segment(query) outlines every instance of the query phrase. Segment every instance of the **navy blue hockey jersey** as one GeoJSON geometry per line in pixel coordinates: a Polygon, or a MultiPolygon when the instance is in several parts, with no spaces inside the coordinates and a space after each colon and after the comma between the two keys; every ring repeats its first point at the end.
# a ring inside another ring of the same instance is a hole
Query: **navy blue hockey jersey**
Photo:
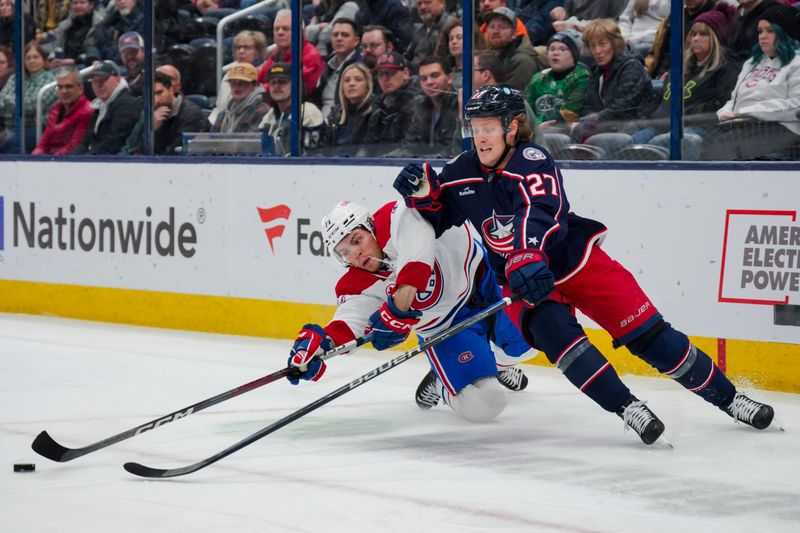
{"type": "Polygon", "coordinates": [[[551,156],[544,148],[532,143],[522,143],[517,148],[505,168],[497,170],[491,181],[489,170],[481,165],[475,150],[466,151],[447,163],[439,176],[441,191],[438,209],[419,211],[433,226],[438,236],[448,228],[462,224],[468,220],[479,230],[488,251],[491,264],[499,280],[505,285],[505,263],[509,253],[520,248],[534,248],[544,251],[557,282],[567,279],[581,268],[588,257],[590,246],[602,239],[607,229],[602,223],[572,214],[564,188],[561,173],[551,156]]]}

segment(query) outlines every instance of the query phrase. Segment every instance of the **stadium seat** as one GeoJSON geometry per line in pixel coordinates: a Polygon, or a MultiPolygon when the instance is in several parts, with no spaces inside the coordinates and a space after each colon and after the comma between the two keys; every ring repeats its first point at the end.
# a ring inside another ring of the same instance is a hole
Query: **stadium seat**
{"type": "Polygon", "coordinates": [[[216,30],[218,23],[218,19],[210,17],[197,17],[191,21],[191,26],[190,33],[195,39],[205,37],[216,38],[216,30]]]}
{"type": "Polygon", "coordinates": [[[605,150],[598,147],[586,144],[570,144],[560,149],[560,159],[571,160],[600,160],[607,159],[605,150]]]}
{"type": "Polygon", "coordinates": [[[194,62],[195,49],[187,44],[175,44],[168,49],[166,55],[166,63],[174,66],[185,78],[188,74],[190,78],[194,62]]]}
{"type": "Polygon", "coordinates": [[[631,135],[623,133],[612,132],[596,134],[585,140],[585,144],[600,148],[606,152],[606,159],[615,159],[619,151],[624,147],[633,143],[633,139],[631,135]]]}
{"type": "Polygon", "coordinates": [[[196,50],[194,60],[193,67],[190,71],[193,82],[191,92],[208,96],[216,94],[216,58],[217,48],[214,43],[205,43],[196,50]]]}
{"type": "Polygon", "coordinates": [[[201,94],[187,94],[186,97],[187,100],[191,101],[197,105],[202,109],[211,109],[209,102],[208,96],[201,94]]]}
{"type": "MultiPolygon", "coordinates": [[[[695,133],[688,132],[684,132],[684,136],[682,142],[682,160],[699,160],[701,156],[703,144],[703,140],[701,136],[695,133]]],[[[669,154],[670,142],[670,133],[666,133],[655,136],[651,139],[648,144],[658,146],[666,149],[669,154]]]]}
{"type": "Polygon", "coordinates": [[[188,43],[195,51],[205,44],[209,43],[213,44],[217,41],[215,39],[208,37],[199,38],[193,39],[188,43]]]}
{"type": "Polygon", "coordinates": [[[634,144],[623,147],[617,154],[617,158],[621,160],[644,161],[661,161],[669,159],[669,150],[663,147],[650,144],[634,144]]]}
{"type": "Polygon", "coordinates": [[[219,7],[221,8],[209,10],[204,13],[204,16],[214,18],[221,20],[227,16],[237,12],[237,9],[232,7],[219,7]]]}
{"type": "Polygon", "coordinates": [[[549,151],[550,151],[554,158],[561,159],[561,150],[565,147],[571,144],[570,138],[567,134],[559,133],[544,133],[545,144],[549,151]]]}

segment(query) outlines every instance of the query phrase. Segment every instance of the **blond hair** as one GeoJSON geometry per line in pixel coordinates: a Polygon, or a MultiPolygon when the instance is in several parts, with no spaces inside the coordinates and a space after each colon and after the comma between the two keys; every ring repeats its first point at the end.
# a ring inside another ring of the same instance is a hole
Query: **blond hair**
{"type": "Polygon", "coordinates": [[[715,32],[705,23],[701,21],[697,21],[692,26],[687,35],[684,47],[684,56],[683,67],[684,75],[694,70],[700,70],[696,78],[701,79],[710,72],[717,70],[723,62],[725,57],[725,49],[719,40],[715,32]],[[709,54],[701,61],[697,60],[694,54],[691,53],[691,37],[699,31],[704,29],[709,36],[710,44],[709,54]]]}
{"type": "MultiPolygon", "coordinates": [[[[339,100],[342,110],[340,115],[339,124],[345,124],[347,117],[348,103],[344,95],[344,85],[343,81],[347,72],[354,69],[359,71],[364,77],[366,81],[367,90],[363,98],[356,104],[356,109],[361,108],[371,97],[373,93],[373,78],[368,68],[362,63],[353,63],[344,69],[341,73],[338,94],[339,92],[339,100]]],[[[369,109],[363,112],[369,112],[369,109]]]]}
{"type": "Polygon", "coordinates": [[[515,143],[525,142],[530,141],[533,137],[533,132],[529,123],[526,113],[522,113],[514,117],[513,120],[516,120],[518,124],[518,129],[515,138],[515,143]]]}
{"type": "Polygon", "coordinates": [[[615,55],[625,50],[626,44],[618,25],[613,19],[594,19],[583,29],[582,38],[584,44],[588,47],[591,40],[608,39],[612,44],[615,51],[615,55]]]}

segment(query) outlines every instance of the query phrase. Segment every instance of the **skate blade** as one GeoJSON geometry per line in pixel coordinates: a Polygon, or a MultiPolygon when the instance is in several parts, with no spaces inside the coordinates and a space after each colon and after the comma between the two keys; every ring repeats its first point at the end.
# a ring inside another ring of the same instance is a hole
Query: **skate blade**
{"type": "Polygon", "coordinates": [[[654,442],[654,444],[659,443],[665,447],[669,449],[674,449],[674,447],[672,443],[662,435],[654,442]]]}

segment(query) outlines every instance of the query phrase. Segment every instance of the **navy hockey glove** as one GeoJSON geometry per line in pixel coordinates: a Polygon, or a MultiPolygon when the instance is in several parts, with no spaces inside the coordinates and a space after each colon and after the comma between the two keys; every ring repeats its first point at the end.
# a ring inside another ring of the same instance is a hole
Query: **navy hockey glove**
{"type": "Polygon", "coordinates": [[[547,265],[545,257],[538,249],[520,249],[509,255],[505,269],[510,289],[517,294],[530,306],[534,306],[540,303],[554,290],[554,277],[547,265]]]}
{"type": "Polygon", "coordinates": [[[372,333],[372,346],[378,350],[385,350],[405,341],[414,326],[419,322],[422,312],[412,309],[405,311],[398,309],[394,303],[392,296],[389,296],[386,301],[379,310],[373,313],[369,319],[367,330],[372,333]]]}
{"type": "Polygon", "coordinates": [[[300,379],[306,380],[317,381],[321,378],[327,368],[324,361],[313,356],[320,348],[324,351],[331,350],[335,345],[322,327],[316,324],[306,324],[300,332],[290,352],[288,364],[299,369],[287,375],[287,379],[294,385],[298,384],[300,379]],[[304,372],[301,367],[306,367],[304,372]]]}
{"type": "Polygon", "coordinates": [[[441,190],[437,175],[428,162],[423,165],[412,163],[407,165],[398,175],[394,183],[394,188],[403,196],[407,206],[419,210],[426,210],[435,211],[440,209],[441,205],[438,200],[441,190]]]}

